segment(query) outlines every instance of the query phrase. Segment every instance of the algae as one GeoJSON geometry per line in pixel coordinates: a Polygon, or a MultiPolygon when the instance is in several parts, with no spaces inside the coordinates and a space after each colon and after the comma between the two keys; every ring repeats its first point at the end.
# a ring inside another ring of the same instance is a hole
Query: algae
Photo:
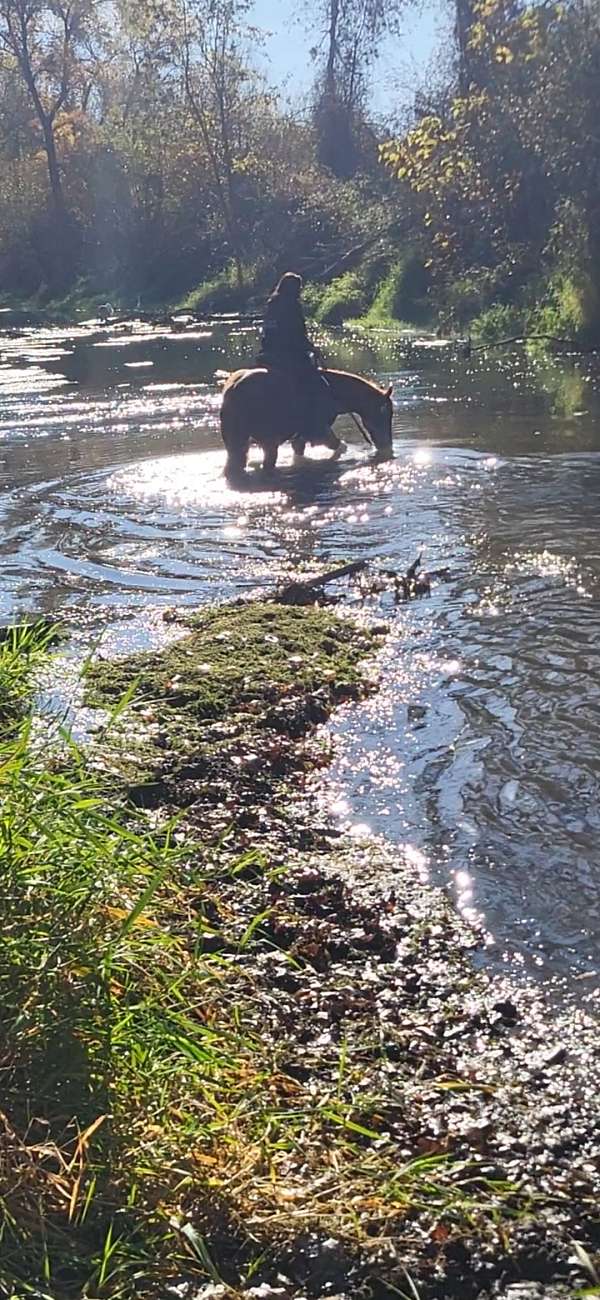
{"type": "Polygon", "coordinates": [[[162,651],[137,654],[121,660],[97,660],[87,671],[88,701],[99,706],[116,702],[133,687],[137,699],[158,701],[172,709],[184,708],[197,719],[217,719],[236,709],[245,710],[261,702],[266,705],[293,691],[311,692],[326,687],[333,699],[359,693],[361,680],[358,664],[365,652],[375,646],[374,636],[322,608],[290,608],[263,601],[211,608],[189,619],[193,631],[162,651]]]}
{"type": "Polygon", "coordinates": [[[87,668],[86,687],[88,704],[113,707],[119,717],[100,738],[93,757],[94,766],[110,778],[116,791],[138,806],[188,810],[188,820],[217,836],[231,824],[251,828],[262,824],[267,807],[271,829],[278,821],[284,835],[291,835],[288,818],[273,806],[274,788],[283,778],[318,765],[318,753],[296,743],[326,721],[334,704],[360,696],[370,689],[359,662],[378,645],[378,635],[318,606],[297,608],[264,602],[248,602],[210,608],[179,619],[190,631],[162,650],[134,655],[120,660],[98,660],[87,668]]]}

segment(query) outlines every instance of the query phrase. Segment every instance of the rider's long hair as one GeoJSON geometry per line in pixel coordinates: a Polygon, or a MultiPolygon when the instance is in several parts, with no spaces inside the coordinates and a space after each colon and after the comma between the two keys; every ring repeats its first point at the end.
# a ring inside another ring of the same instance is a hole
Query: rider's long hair
{"type": "Polygon", "coordinates": [[[303,285],[302,277],[297,273],[287,272],[282,275],[275,288],[271,294],[268,301],[271,302],[275,299],[284,297],[289,298],[298,299],[300,295],[303,285]]]}

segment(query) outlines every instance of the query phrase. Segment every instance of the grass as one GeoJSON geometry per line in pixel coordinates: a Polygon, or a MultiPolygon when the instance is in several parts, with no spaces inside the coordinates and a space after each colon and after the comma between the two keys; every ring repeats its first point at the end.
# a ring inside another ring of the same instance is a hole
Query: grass
{"type": "Polygon", "coordinates": [[[365,310],[369,299],[369,292],[364,275],[357,271],[349,271],[323,285],[308,285],[305,290],[304,297],[307,309],[319,324],[342,325],[348,317],[355,316],[365,310]]]}
{"type": "Polygon", "coordinates": [[[427,322],[431,315],[431,305],[426,297],[429,286],[427,274],[420,260],[412,254],[408,254],[390,267],[378,285],[365,318],[367,324],[375,326],[406,319],[421,326],[427,322]]]}
{"type": "Polygon", "coordinates": [[[235,265],[231,262],[212,277],[191,288],[176,304],[176,309],[201,313],[206,311],[231,312],[243,310],[250,300],[257,296],[265,299],[272,287],[273,272],[266,260],[251,263],[245,263],[242,267],[243,284],[240,286],[235,265]]]}
{"type": "MultiPolygon", "coordinates": [[[[85,1284],[101,1295],[130,1294],[134,1279],[171,1275],[179,1257],[198,1276],[216,1274],[198,1222],[214,1234],[216,1207],[232,1177],[247,1179],[272,1131],[281,1126],[280,1141],[296,1143],[302,1112],[292,1113],[269,1047],[251,1027],[252,983],[233,959],[207,952],[216,927],[205,918],[211,866],[194,842],[178,845],[173,824],[163,816],[158,835],[133,811],[108,800],[106,778],[91,771],[82,752],[65,736],[65,757],[42,764],[23,710],[32,666],[47,652],[47,636],[29,630],[9,635],[0,651],[3,708],[13,727],[0,754],[0,849],[2,945],[0,953],[3,1107],[0,1146],[0,1277],[17,1287],[33,1281],[61,1294],[78,1294],[85,1284]],[[186,1205],[200,1198],[201,1209],[190,1218],[186,1205]],[[287,1099],[278,1118],[278,1094],[287,1099]]],[[[169,673],[186,666],[185,686],[177,691],[177,703],[194,698],[195,717],[214,718],[272,679],[282,691],[292,682],[315,686],[326,667],[351,673],[359,654],[339,623],[329,614],[259,607],[201,616],[197,630],[159,658],[155,674],[145,657],[109,674],[112,696],[134,672],[141,699],[169,689],[169,673]],[[215,690],[191,655],[207,656],[212,645],[217,682],[215,690]],[[302,664],[288,662],[292,648],[306,657],[302,664]]],[[[233,953],[248,953],[263,937],[261,911],[230,925],[233,953]]],[[[242,857],[231,866],[232,879],[250,863],[242,857]]],[[[228,1244],[247,1235],[232,1224],[228,1244]]],[[[263,870],[250,854],[253,875],[263,870]]],[[[96,690],[104,670],[95,673],[96,690]]]]}
{"type": "MultiPolygon", "coordinates": [[[[340,692],[360,690],[359,659],[374,642],[330,612],[256,604],[205,611],[187,635],[163,652],[95,666],[87,687],[113,709],[100,745],[118,756],[103,769],[66,734],[53,758],[45,757],[25,706],[33,666],[49,649],[42,633],[15,634],[4,643],[3,693],[11,724],[0,745],[0,1021],[2,1093],[0,1120],[0,1289],[12,1296],[139,1298],[164,1296],[168,1284],[222,1283],[231,1295],[285,1273],[316,1295],[388,1282],[402,1293],[439,1269],[443,1253],[474,1238],[488,1249],[529,1213],[533,1199],[463,1139],[450,1140],[440,1120],[457,1097],[461,1114],[502,1105],[498,1126],[509,1129],[523,1109],[496,1053],[482,1063],[483,1009],[465,1029],[465,1004],[475,996],[451,914],[443,900],[404,880],[401,907],[380,887],[385,871],[375,870],[373,894],[361,896],[344,875],[343,856],[315,850],[314,811],[299,817],[311,853],[294,849],[290,808],[302,795],[296,769],[283,777],[271,754],[287,740],[298,753],[340,692]],[[145,730],[168,768],[185,737],[187,750],[149,813],[130,803],[128,783],[117,777],[128,726],[145,730]],[[207,810],[229,798],[223,829],[215,835],[207,810]],[[443,1004],[443,1028],[455,1031],[444,1048],[429,1026],[443,1004]],[[279,804],[289,817],[280,836],[270,823],[279,804]],[[208,765],[215,746],[222,764],[218,781],[208,765]],[[245,797],[262,804],[250,821],[245,797]],[[464,1055],[472,1032],[472,1064],[464,1055]]],[[[377,849],[352,847],[351,870],[368,878],[377,849]]],[[[463,1274],[448,1293],[461,1294],[463,1274]]]]}
{"type": "Polygon", "coordinates": [[[40,622],[0,629],[0,738],[17,724],[27,706],[31,694],[32,675],[45,656],[56,634],[51,627],[40,622]]]}

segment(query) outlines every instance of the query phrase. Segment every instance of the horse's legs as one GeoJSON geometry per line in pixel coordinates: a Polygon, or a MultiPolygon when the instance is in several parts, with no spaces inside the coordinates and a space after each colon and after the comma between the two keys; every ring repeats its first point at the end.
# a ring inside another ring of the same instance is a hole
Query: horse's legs
{"type": "Polygon", "coordinates": [[[227,458],[225,468],[225,476],[228,478],[237,478],[245,473],[250,441],[248,437],[241,439],[224,439],[227,451],[227,458]]]}
{"type": "MultiPolygon", "coordinates": [[[[346,444],[335,434],[331,428],[322,430],[314,440],[318,445],[324,445],[332,451],[332,460],[338,460],[346,449],[346,444]]],[[[300,462],[303,459],[306,447],[307,438],[299,435],[292,440],[292,444],[294,453],[294,463],[300,462]]]]}
{"type": "Polygon", "coordinates": [[[298,436],[292,439],[292,444],[294,456],[294,465],[302,462],[304,458],[306,446],[306,438],[303,436],[298,436]]]}
{"type": "Polygon", "coordinates": [[[346,444],[330,428],[320,441],[332,451],[332,460],[338,460],[346,449],[346,444]]]}
{"type": "Polygon", "coordinates": [[[264,446],[263,464],[262,468],[264,473],[272,473],[276,467],[278,452],[278,447],[277,443],[271,443],[264,446]]]}

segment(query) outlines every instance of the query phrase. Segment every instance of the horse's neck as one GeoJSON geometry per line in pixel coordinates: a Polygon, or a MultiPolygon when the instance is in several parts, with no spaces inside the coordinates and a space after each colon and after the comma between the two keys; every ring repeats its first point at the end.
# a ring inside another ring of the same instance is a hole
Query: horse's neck
{"type": "Polygon", "coordinates": [[[340,413],[353,412],[360,414],[371,409],[378,396],[378,392],[373,384],[359,376],[349,372],[330,370],[325,370],[325,376],[330,386],[340,413]]]}

